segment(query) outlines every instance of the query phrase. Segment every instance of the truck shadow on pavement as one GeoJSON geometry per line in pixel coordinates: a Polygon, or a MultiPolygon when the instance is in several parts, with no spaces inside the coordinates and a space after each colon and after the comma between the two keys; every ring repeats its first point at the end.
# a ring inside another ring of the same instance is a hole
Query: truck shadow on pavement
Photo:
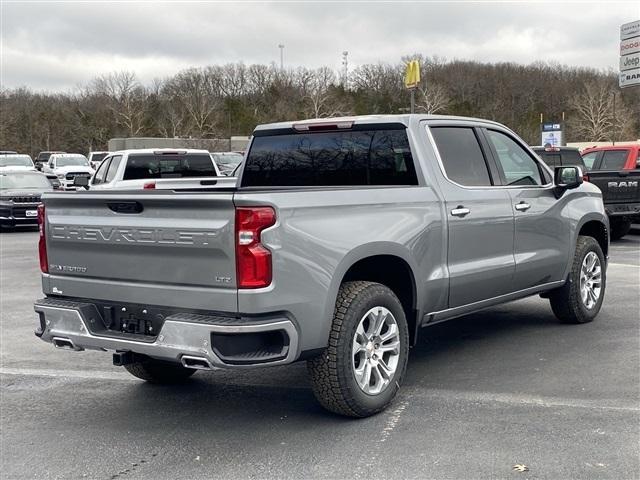
{"type": "MultiPolygon", "coordinates": [[[[312,417],[331,424],[344,422],[343,418],[325,412],[315,400],[307,376],[304,361],[292,365],[255,370],[199,372],[189,381],[179,386],[162,386],[140,383],[127,384],[124,402],[128,410],[151,412],[144,406],[152,404],[154,412],[161,416],[165,414],[176,415],[188,422],[208,422],[208,417],[242,417],[244,422],[262,421],[267,417],[277,417],[278,421],[293,416],[312,417]]],[[[422,337],[410,355],[407,374],[401,394],[407,389],[427,390],[432,387],[458,389],[460,378],[452,378],[452,367],[463,373],[472,371],[485,372],[495,370],[496,350],[500,351],[500,362],[514,363],[521,361],[529,337],[548,337],[570,327],[558,324],[546,303],[542,304],[501,307],[471,315],[422,330],[422,337]]]]}

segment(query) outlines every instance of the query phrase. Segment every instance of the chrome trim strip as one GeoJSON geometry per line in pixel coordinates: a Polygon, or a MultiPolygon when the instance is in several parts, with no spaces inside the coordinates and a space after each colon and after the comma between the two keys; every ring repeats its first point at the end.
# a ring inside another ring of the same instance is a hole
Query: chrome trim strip
{"type": "Polygon", "coordinates": [[[180,363],[183,356],[204,358],[215,368],[243,368],[262,367],[292,363],[298,355],[298,333],[293,323],[286,319],[261,324],[241,325],[214,325],[202,323],[194,323],[178,319],[172,320],[170,315],[166,320],[154,343],[94,335],[88,330],[86,321],[77,309],[56,307],[36,303],[33,310],[45,316],[45,329],[40,337],[43,341],[51,343],[56,338],[71,342],[76,348],[100,350],[127,350],[157,358],[180,363]],[[272,330],[284,330],[290,338],[286,358],[270,362],[237,365],[224,363],[211,349],[210,336],[211,332],[230,333],[248,333],[269,331],[272,330]]]}
{"type": "Polygon", "coordinates": [[[560,287],[565,284],[565,280],[547,283],[521,290],[460,306],[428,313],[423,316],[422,323],[423,326],[433,324],[438,322],[455,318],[464,315],[470,314],[489,307],[510,301],[522,298],[555,288],[560,287]]]}

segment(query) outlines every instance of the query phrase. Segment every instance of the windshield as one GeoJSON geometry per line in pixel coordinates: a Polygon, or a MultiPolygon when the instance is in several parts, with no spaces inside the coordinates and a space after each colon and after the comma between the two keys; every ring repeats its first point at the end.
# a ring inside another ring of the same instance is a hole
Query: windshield
{"type": "Polygon", "coordinates": [[[81,155],[73,156],[58,157],[56,160],[56,167],[73,166],[89,166],[87,158],[81,155]]]}
{"type": "Polygon", "coordinates": [[[214,159],[218,165],[231,165],[235,166],[243,160],[243,155],[231,153],[232,154],[214,154],[214,159]]]}
{"type": "Polygon", "coordinates": [[[2,155],[0,158],[0,167],[17,166],[33,167],[33,163],[31,157],[28,155],[2,155]]]}
{"type": "Polygon", "coordinates": [[[51,189],[51,185],[46,176],[41,174],[26,173],[22,174],[16,173],[11,173],[7,174],[0,174],[0,189],[4,190],[9,189],[44,189],[49,190],[51,189]]]}

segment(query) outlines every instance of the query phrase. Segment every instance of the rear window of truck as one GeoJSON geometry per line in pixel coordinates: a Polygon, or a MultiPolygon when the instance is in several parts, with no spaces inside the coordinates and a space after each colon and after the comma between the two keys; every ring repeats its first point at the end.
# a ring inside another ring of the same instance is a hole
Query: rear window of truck
{"type": "Polygon", "coordinates": [[[214,167],[212,158],[207,154],[160,155],[148,154],[133,154],[128,157],[123,178],[123,180],[194,177],[216,176],[216,172],[214,167]]]}
{"type": "Polygon", "coordinates": [[[603,154],[600,170],[619,170],[623,169],[626,163],[629,154],[629,150],[605,150],[603,154]]]}
{"type": "Polygon", "coordinates": [[[405,129],[375,130],[317,132],[283,134],[256,136],[251,145],[242,176],[242,186],[258,187],[265,186],[354,186],[381,185],[418,185],[415,168],[405,129]]]}

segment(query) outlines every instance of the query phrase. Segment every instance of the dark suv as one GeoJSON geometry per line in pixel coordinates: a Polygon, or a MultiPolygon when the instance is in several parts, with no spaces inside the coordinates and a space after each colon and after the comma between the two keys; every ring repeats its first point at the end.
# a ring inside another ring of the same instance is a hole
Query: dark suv
{"type": "Polygon", "coordinates": [[[531,148],[547,165],[553,169],[557,166],[579,166],[582,168],[583,172],[586,171],[584,162],[578,149],[573,147],[546,147],[536,146],[531,148]]]}

